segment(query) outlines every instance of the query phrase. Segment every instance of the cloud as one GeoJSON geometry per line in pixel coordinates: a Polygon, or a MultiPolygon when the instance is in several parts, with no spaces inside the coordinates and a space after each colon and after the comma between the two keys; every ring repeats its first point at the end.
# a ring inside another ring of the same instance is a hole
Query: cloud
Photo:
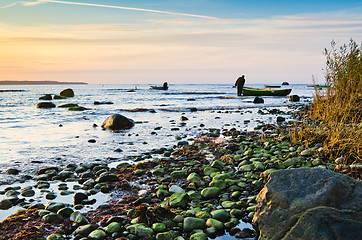
{"type": "Polygon", "coordinates": [[[53,3],[71,5],[86,6],[95,7],[108,8],[126,10],[137,11],[155,13],[161,14],[174,15],[190,17],[196,18],[211,19],[217,19],[219,18],[209,16],[193,14],[175,12],[165,11],[150,9],[136,8],[128,7],[116,6],[112,5],[96,4],[92,3],[76,2],[61,1],[55,0],[38,0],[29,2],[21,1],[17,2],[1,7],[0,8],[6,8],[14,6],[18,3],[22,3],[25,6],[33,6],[46,3],[53,3]]]}
{"type": "Polygon", "coordinates": [[[12,7],[16,5],[17,3],[16,2],[14,3],[3,6],[0,6],[0,10],[1,9],[12,7]]]}

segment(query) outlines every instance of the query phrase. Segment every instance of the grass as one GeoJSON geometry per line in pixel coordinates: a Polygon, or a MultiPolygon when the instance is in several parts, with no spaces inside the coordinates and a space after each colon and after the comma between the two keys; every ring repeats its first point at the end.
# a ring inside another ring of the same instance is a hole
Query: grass
{"type": "Polygon", "coordinates": [[[308,147],[312,146],[317,143],[321,143],[323,147],[322,152],[326,161],[337,164],[336,171],[351,175],[357,179],[361,179],[361,172],[359,172],[355,164],[362,164],[362,84],[361,80],[362,76],[362,45],[359,45],[351,39],[349,43],[337,48],[335,42],[332,42],[330,50],[325,49],[325,55],[327,59],[326,66],[326,84],[328,88],[326,92],[316,90],[313,103],[301,114],[301,121],[295,127],[291,137],[293,143],[302,142],[308,147]]]}

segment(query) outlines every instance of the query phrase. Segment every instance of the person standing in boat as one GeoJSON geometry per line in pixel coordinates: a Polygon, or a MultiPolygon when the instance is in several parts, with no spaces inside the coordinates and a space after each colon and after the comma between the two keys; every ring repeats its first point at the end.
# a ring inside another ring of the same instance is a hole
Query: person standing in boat
{"type": "Polygon", "coordinates": [[[165,82],[163,84],[163,89],[166,90],[168,89],[168,84],[169,83],[165,82]]]}
{"type": "Polygon", "coordinates": [[[242,92],[245,82],[245,76],[243,75],[237,79],[235,85],[237,88],[237,95],[240,96],[241,96],[242,92]]]}

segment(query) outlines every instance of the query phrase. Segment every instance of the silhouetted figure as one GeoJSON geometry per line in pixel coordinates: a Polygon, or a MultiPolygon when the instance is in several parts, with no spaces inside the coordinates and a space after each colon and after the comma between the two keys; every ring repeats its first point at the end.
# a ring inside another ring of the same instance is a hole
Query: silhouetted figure
{"type": "Polygon", "coordinates": [[[165,82],[163,84],[163,89],[166,90],[168,89],[168,84],[169,83],[165,82]]]}
{"type": "Polygon", "coordinates": [[[245,82],[245,77],[243,74],[242,76],[238,78],[235,84],[235,85],[237,88],[237,95],[240,96],[241,96],[242,92],[245,82]]]}

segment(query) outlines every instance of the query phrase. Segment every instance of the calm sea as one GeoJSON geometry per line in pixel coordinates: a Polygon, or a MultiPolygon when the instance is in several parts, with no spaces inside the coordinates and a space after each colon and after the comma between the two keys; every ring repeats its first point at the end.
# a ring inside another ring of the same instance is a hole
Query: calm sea
{"type": "MultiPolygon", "coordinates": [[[[229,129],[234,127],[238,129],[250,130],[262,122],[275,122],[277,115],[262,115],[257,112],[266,108],[289,109],[288,97],[264,97],[265,104],[252,104],[254,97],[236,97],[236,89],[229,84],[221,84],[205,85],[197,84],[191,85],[171,84],[168,91],[151,90],[149,84],[142,85],[68,85],[0,86],[0,90],[24,90],[14,92],[0,91],[0,171],[4,172],[8,167],[14,167],[26,172],[36,169],[43,165],[60,165],[72,162],[85,162],[100,159],[110,161],[132,161],[131,156],[140,154],[156,148],[171,147],[179,141],[190,141],[200,133],[207,132],[210,128],[229,129]],[[35,107],[42,95],[47,94],[58,94],[62,90],[69,87],[75,91],[75,98],[51,101],[58,106],[67,103],[75,103],[88,109],[80,112],[69,111],[63,108],[39,109],[35,107]],[[135,126],[131,129],[119,132],[103,131],[100,126],[107,117],[115,112],[132,119],[136,122],[135,126]],[[94,101],[105,102],[111,102],[114,104],[95,105],[94,101]],[[181,116],[188,117],[188,121],[180,121],[181,116]],[[142,108],[148,111],[129,111],[142,108]],[[192,107],[198,111],[190,111],[192,107]]],[[[290,85],[285,87],[292,88],[292,94],[300,95],[302,104],[310,102],[314,91],[304,85],[290,85]]],[[[254,87],[262,87],[262,85],[248,85],[254,87]]]]}

